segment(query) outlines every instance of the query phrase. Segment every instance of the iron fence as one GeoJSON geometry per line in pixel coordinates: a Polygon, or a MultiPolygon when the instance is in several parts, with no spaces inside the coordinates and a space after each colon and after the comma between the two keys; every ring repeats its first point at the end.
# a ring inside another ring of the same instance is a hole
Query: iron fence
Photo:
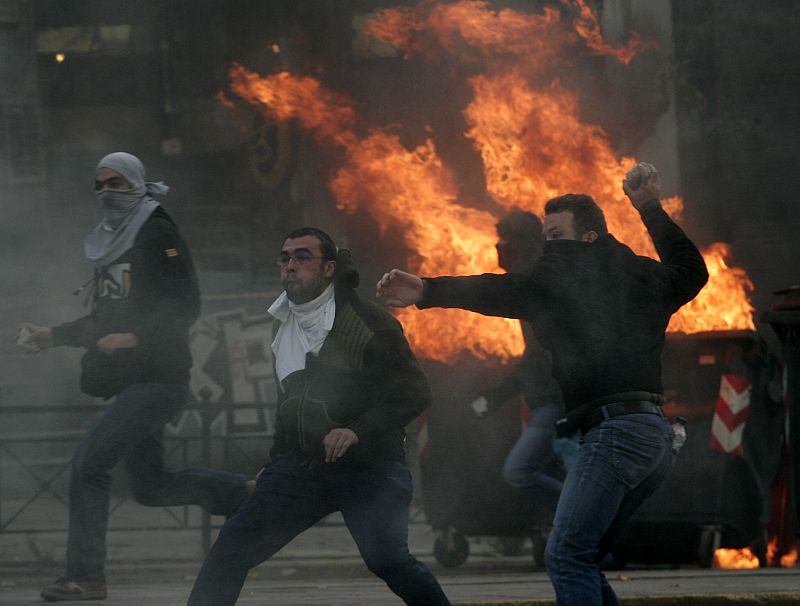
{"type": "MultiPolygon", "coordinates": [[[[76,405],[0,406],[0,457],[0,533],[31,533],[66,529],[52,525],[68,507],[66,482],[73,452],[87,432],[87,428],[49,431],[8,431],[10,416],[58,415],[63,418],[69,415],[89,416],[102,414],[109,405],[103,402],[76,405]],[[31,449],[46,444],[51,448],[62,443],[61,454],[31,455],[31,449]],[[25,523],[24,514],[35,513],[36,506],[42,506],[35,523],[25,523]],[[17,471],[12,492],[10,480],[11,470],[17,471]],[[11,496],[21,492],[16,499],[11,496]],[[28,482],[20,482],[22,476],[28,482]]],[[[264,462],[271,431],[262,423],[262,431],[252,428],[246,432],[229,432],[226,423],[218,435],[211,433],[214,422],[248,410],[266,419],[271,413],[271,405],[263,403],[252,404],[204,401],[188,404],[180,415],[199,415],[199,431],[191,435],[181,435],[181,431],[165,432],[165,461],[185,467],[199,459],[201,465],[229,469],[235,465],[241,471],[243,459],[248,467],[255,468],[264,462]],[[245,443],[260,440],[264,446],[257,449],[246,448],[245,443]]],[[[212,516],[203,510],[198,524],[190,513],[190,506],[162,507],[170,524],[158,524],[135,529],[184,529],[196,527],[200,530],[203,551],[211,545],[212,516]]],[[[110,506],[110,530],[130,530],[130,526],[114,524],[114,515],[130,498],[115,495],[110,506]]]]}

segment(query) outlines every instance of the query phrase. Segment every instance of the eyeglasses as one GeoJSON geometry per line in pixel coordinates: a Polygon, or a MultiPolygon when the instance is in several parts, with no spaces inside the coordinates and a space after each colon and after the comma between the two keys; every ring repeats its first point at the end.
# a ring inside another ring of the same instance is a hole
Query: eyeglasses
{"type": "Polygon", "coordinates": [[[283,253],[275,259],[277,266],[282,268],[288,265],[290,261],[294,260],[299,265],[303,265],[312,260],[325,258],[322,256],[313,256],[306,253],[299,253],[291,255],[283,253]]]}

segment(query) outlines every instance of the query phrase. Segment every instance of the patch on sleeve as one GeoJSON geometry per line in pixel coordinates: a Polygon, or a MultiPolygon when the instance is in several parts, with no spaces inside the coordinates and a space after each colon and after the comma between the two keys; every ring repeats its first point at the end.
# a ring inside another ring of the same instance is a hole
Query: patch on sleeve
{"type": "Polygon", "coordinates": [[[178,250],[175,248],[169,248],[164,251],[167,257],[175,257],[179,255],[178,250]]]}

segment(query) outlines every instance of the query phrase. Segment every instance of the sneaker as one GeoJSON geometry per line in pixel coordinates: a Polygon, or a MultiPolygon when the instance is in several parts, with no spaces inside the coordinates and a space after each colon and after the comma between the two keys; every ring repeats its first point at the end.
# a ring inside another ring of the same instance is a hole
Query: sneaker
{"type": "Polygon", "coordinates": [[[68,580],[64,578],[60,578],[55,583],[44,588],[41,593],[41,597],[47,601],[69,601],[92,600],[101,600],[106,599],[107,595],[106,585],[104,581],[93,581],[89,580],[77,582],[68,580]]]}

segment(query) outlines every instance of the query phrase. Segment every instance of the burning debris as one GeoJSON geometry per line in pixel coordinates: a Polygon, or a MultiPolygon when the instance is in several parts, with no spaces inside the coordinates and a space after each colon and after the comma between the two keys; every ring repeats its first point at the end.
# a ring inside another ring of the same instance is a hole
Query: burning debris
{"type": "Polygon", "coordinates": [[[719,569],[754,569],[759,568],[759,561],[757,556],[752,552],[750,548],[734,549],[721,548],[716,550],[713,559],[713,567],[719,569]]]}
{"type": "MultiPolygon", "coordinates": [[[[713,559],[713,567],[719,569],[757,569],[761,565],[759,559],[748,546],[742,549],[728,548],[720,548],[715,551],[713,559]]],[[[773,538],[770,543],[767,549],[766,560],[766,565],[772,567],[792,568],[796,566],[797,560],[797,552],[796,548],[785,554],[778,554],[776,547],[777,539],[773,538]]]]}
{"type": "MultiPolygon", "coordinates": [[[[415,7],[387,8],[367,23],[366,32],[399,50],[408,59],[446,61],[464,69],[472,100],[461,111],[469,129],[464,133],[481,157],[487,191],[496,207],[494,212],[471,207],[459,198],[458,175],[440,157],[433,132],[412,150],[404,146],[395,127],[363,129],[355,100],[325,87],[318,78],[282,72],[262,77],[237,64],[230,70],[231,91],[275,121],[297,120],[322,146],[340,148],[343,160],[328,184],[343,211],[365,210],[373,216],[383,234],[391,230],[416,257],[408,260],[408,268],[421,275],[472,274],[498,270],[493,244],[497,210],[525,209],[541,215],[546,199],[565,192],[589,192],[603,209],[612,233],[640,254],[656,256],[651,240],[621,191],[620,181],[636,160],[630,157],[617,157],[603,128],[581,121],[579,95],[561,83],[558,72],[578,55],[604,55],[623,64],[654,45],[632,33],[624,45],[614,48],[603,41],[597,19],[583,0],[562,0],[563,10],[547,5],[540,13],[528,14],[509,9],[494,10],[481,0],[461,0],[450,4],[423,2],[415,7]]],[[[431,310],[424,314],[399,312],[413,348],[424,357],[452,364],[465,348],[478,358],[495,357],[503,360],[520,355],[524,346],[517,322],[451,310],[431,310]]],[[[717,242],[703,252],[711,277],[707,286],[694,301],[673,317],[669,330],[690,333],[712,330],[753,329],[750,280],[742,269],[729,266],[730,247],[717,242]]],[[[680,215],[682,200],[675,198],[663,201],[672,216],[680,215]]]]}

